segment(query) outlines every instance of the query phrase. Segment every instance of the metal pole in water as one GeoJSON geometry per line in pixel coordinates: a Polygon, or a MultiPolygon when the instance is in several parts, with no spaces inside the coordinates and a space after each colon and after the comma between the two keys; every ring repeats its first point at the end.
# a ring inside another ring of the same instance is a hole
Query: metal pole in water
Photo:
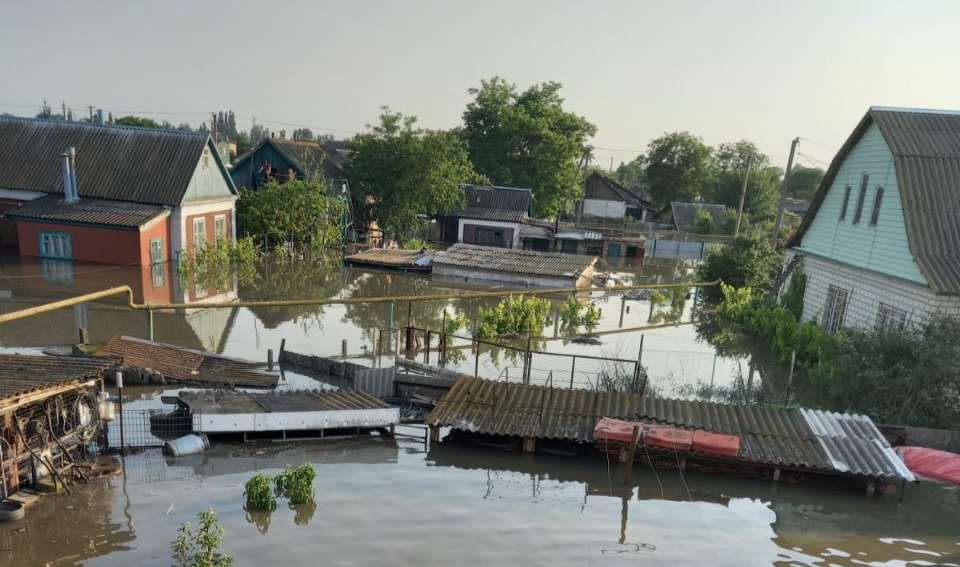
{"type": "Polygon", "coordinates": [[[625,296],[621,296],[621,303],[619,321],[618,327],[621,328],[623,327],[624,317],[626,305],[626,300],[625,296]]]}
{"type": "Polygon", "coordinates": [[[125,456],[124,422],[123,399],[123,375],[121,371],[117,371],[116,376],[116,383],[118,390],[119,411],[120,417],[119,416],[120,432],[120,452],[121,456],[125,456]]]}
{"type": "Polygon", "coordinates": [[[153,310],[148,308],[147,313],[147,340],[154,341],[154,323],[153,310]]]}

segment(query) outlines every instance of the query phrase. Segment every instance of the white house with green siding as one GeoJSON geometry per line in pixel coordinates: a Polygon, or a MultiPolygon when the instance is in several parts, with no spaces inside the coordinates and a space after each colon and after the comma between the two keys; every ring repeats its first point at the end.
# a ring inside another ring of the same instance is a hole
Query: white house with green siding
{"type": "Polygon", "coordinates": [[[868,111],[833,160],[801,226],[788,244],[789,256],[800,255],[807,282],[804,297],[803,320],[816,320],[831,332],[841,327],[869,327],[915,323],[934,313],[960,314],[960,112],[873,107],[868,111]]]}

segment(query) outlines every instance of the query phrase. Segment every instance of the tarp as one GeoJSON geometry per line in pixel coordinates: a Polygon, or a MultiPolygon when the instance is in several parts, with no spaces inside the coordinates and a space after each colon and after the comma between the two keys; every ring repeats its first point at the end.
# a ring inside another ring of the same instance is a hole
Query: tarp
{"type": "Polygon", "coordinates": [[[925,478],[953,484],[960,485],[960,455],[923,447],[900,446],[895,449],[910,471],[917,475],[925,478]]]}

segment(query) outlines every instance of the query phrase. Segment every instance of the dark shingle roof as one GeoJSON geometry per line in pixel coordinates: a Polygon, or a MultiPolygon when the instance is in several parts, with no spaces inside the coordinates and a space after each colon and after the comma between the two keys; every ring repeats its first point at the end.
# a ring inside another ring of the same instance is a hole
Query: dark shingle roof
{"type": "Polygon", "coordinates": [[[461,244],[455,244],[445,251],[433,256],[433,266],[454,266],[470,268],[478,270],[545,276],[577,277],[597,261],[596,256],[531,251],[461,244]]]}
{"type": "Polygon", "coordinates": [[[678,231],[686,232],[695,219],[697,210],[704,210],[711,215],[714,224],[719,225],[725,220],[726,208],[723,204],[693,203],[671,202],[671,211],[672,221],[676,226],[678,231]]]}
{"type": "Polygon", "coordinates": [[[527,214],[530,208],[531,194],[530,189],[524,189],[494,186],[482,186],[467,184],[460,185],[465,194],[465,207],[459,211],[452,214],[464,218],[510,222],[520,222],[527,214]]]}
{"type": "Polygon", "coordinates": [[[875,108],[869,110],[835,157],[811,203],[809,211],[787,246],[798,246],[814,218],[847,155],[870,126],[875,122],[893,156],[909,247],[918,266],[930,286],[936,293],[955,295],[960,294],[960,112],[875,108]]]}
{"type": "Polygon", "coordinates": [[[651,202],[649,194],[644,190],[639,188],[633,189],[628,189],[613,180],[606,177],[595,171],[584,181],[584,198],[608,200],[621,201],[633,206],[650,205],[651,202]]]}
{"type": "MultiPolygon", "coordinates": [[[[209,137],[205,134],[137,127],[96,125],[80,122],[0,117],[0,188],[63,194],[60,155],[71,146],[77,150],[77,177],[80,196],[174,206],[181,203],[204,149],[208,147],[209,137]]],[[[225,177],[229,179],[216,152],[210,151],[225,177]]]]}
{"type": "Polygon", "coordinates": [[[153,219],[168,210],[165,206],[90,198],[83,198],[72,204],[64,203],[62,195],[50,194],[28,202],[5,213],[8,218],[28,219],[136,228],[153,219]]]}

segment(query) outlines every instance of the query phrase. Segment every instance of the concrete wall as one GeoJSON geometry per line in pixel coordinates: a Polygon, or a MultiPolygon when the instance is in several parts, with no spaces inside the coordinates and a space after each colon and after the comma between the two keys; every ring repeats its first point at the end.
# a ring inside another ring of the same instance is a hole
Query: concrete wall
{"type": "Polygon", "coordinates": [[[625,217],[626,213],[626,204],[622,201],[595,199],[588,198],[583,200],[582,207],[582,213],[584,217],[614,218],[621,219],[625,217]]]}
{"type": "Polygon", "coordinates": [[[836,177],[809,228],[802,238],[801,249],[810,253],[920,284],[926,283],[909,249],[892,154],[883,139],[878,128],[874,123],[864,134],[848,155],[839,169],[836,177]],[[870,174],[860,222],[853,224],[863,172],[870,174]],[[884,188],[878,221],[874,227],[869,224],[878,186],[884,188]],[[851,188],[845,219],[839,221],[845,192],[847,186],[851,188]]]}
{"type": "Polygon", "coordinates": [[[818,256],[807,254],[803,261],[803,270],[807,277],[802,320],[807,321],[814,319],[821,321],[827,298],[828,285],[833,285],[850,293],[843,326],[853,328],[872,328],[876,323],[880,302],[907,312],[907,323],[919,323],[930,314],[939,313],[960,315],[960,297],[938,296],[927,287],[904,279],[884,275],[818,256]]]}

